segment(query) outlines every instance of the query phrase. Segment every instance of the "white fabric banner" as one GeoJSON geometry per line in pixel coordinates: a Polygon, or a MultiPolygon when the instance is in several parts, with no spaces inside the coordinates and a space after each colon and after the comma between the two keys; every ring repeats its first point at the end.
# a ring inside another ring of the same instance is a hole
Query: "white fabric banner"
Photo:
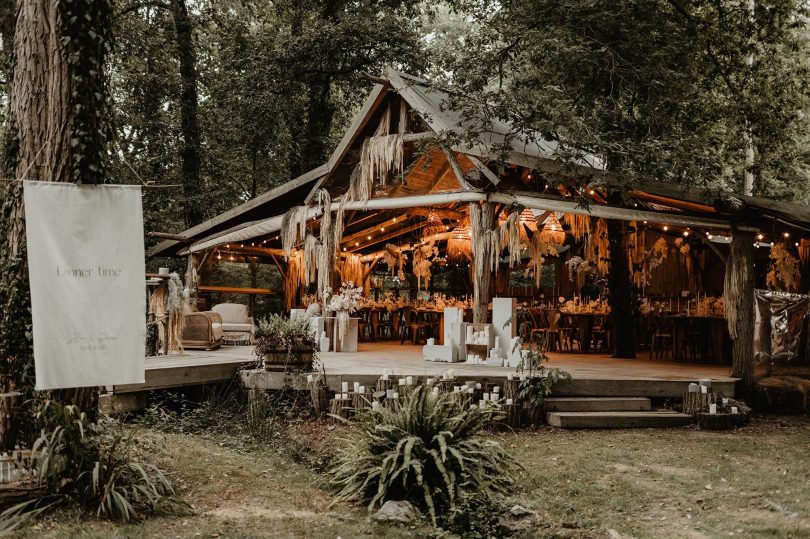
{"type": "Polygon", "coordinates": [[[49,389],[144,383],[145,329],[145,271],[141,187],[112,185],[92,186],[50,182],[24,182],[24,197],[30,284],[31,288],[36,389],[49,389]]]}

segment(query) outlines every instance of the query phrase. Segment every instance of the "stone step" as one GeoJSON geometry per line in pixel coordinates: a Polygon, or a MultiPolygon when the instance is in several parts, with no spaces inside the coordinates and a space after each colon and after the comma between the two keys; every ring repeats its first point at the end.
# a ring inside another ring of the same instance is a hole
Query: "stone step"
{"type": "Polygon", "coordinates": [[[550,412],[546,414],[547,423],[552,426],[575,429],[639,428],[661,428],[676,427],[686,425],[692,421],[692,417],[686,414],[669,411],[594,411],[590,412],[550,412]]]}
{"type": "Polygon", "coordinates": [[[641,397],[550,397],[545,400],[545,409],[549,412],[577,412],[600,411],[651,411],[651,402],[649,398],[641,397]]]}

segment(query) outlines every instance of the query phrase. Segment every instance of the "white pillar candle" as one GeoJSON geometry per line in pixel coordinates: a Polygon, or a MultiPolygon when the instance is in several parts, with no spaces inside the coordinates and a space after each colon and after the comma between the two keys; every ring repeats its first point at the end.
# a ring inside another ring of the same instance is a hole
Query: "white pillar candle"
{"type": "Polygon", "coordinates": [[[359,386],[359,393],[365,394],[366,390],[365,386],[359,386]]]}
{"type": "Polygon", "coordinates": [[[312,373],[307,376],[307,381],[308,383],[312,383],[314,380],[312,373]]]}
{"type": "Polygon", "coordinates": [[[509,372],[511,373],[507,373],[507,379],[508,381],[512,381],[514,378],[514,377],[513,373],[509,372]]]}
{"type": "Polygon", "coordinates": [[[406,379],[406,385],[410,386],[411,384],[412,386],[414,381],[412,376],[407,376],[406,379]]]}
{"type": "Polygon", "coordinates": [[[733,414],[737,414],[738,412],[738,408],[736,406],[732,406],[731,409],[731,413],[733,414]]]}
{"type": "Polygon", "coordinates": [[[507,398],[506,401],[506,405],[512,405],[513,403],[513,399],[511,398],[507,398]]]}
{"type": "Polygon", "coordinates": [[[353,384],[353,389],[355,393],[361,392],[360,391],[360,386],[359,382],[355,381],[353,384]]]}
{"type": "Polygon", "coordinates": [[[395,391],[392,389],[387,389],[386,392],[386,398],[390,399],[394,398],[395,391]]]}
{"type": "Polygon", "coordinates": [[[709,393],[708,392],[708,387],[703,385],[700,386],[701,392],[703,394],[709,393]]]}
{"type": "Polygon", "coordinates": [[[341,391],[344,393],[348,392],[348,388],[349,388],[348,382],[342,382],[341,385],[341,391]]]}
{"type": "Polygon", "coordinates": [[[475,385],[475,389],[480,390],[482,387],[481,383],[476,383],[475,385]]]}
{"type": "Polygon", "coordinates": [[[393,393],[393,399],[398,399],[399,397],[399,392],[395,391],[393,393]]]}
{"type": "Polygon", "coordinates": [[[500,392],[500,387],[498,386],[494,386],[493,390],[491,391],[495,394],[499,394],[500,392]]]}
{"type": "Polygon", "coordinates": [[[404,386],[406,384],[406,380],[405,378],[402,378],[398,379],[398,385],[400,386],[404,386]]]}
{"type": "Polygon", "coordinates": [[[715,403],[711,403],[709,406],[709,413],[712,414],[716,414],[717,412],[717,404],[715,403]]]}
{"type": "Polygon", "coordinates": [[[485,401],[490,399],[490,393],[486,392],[484,394],[483,392],[483,397],[482,397],[485,401]]]}

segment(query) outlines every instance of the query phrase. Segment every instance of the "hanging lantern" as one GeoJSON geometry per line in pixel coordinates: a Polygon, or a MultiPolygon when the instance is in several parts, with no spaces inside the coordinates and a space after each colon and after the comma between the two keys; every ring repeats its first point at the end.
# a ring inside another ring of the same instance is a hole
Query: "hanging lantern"
{"type": "Polygon", "coordinates": [[[520,234],[521,244],[524,247],[530,243],[529,233],[533,234],[538,231],[538,225],[536,219],[532,210],[528,208],[524,208],[518,217],[518,221],[520,234]]]}
{"type": "Polygon", "coordinates": [[[565,241],[565,233],[559,221],[554,213],[551,213],[547,219],[543,228],[540,234],[541,241],[546,244],[559,245],[563,245],[565,241]]]}
{"type": "Polygon", "coordinates": [[[469,225],[464,225],[453,230],[447,241],[447,251],[446,256],[448,261],[457,262],[472,260],[471,231],[469,225]]]}

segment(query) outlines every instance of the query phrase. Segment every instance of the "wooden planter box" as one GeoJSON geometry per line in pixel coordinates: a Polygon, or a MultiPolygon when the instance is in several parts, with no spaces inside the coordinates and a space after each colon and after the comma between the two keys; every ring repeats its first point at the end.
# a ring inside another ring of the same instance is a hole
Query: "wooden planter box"
{"type": "Polygon", "coordinates": [[[314,351],[302,351],[289,353],[285,351],[266,354],[263,358],[264,369],[268,371],[281,371],[296,370],[302,372],[311,372],[313,369],[313,363],[314,351]]]}

